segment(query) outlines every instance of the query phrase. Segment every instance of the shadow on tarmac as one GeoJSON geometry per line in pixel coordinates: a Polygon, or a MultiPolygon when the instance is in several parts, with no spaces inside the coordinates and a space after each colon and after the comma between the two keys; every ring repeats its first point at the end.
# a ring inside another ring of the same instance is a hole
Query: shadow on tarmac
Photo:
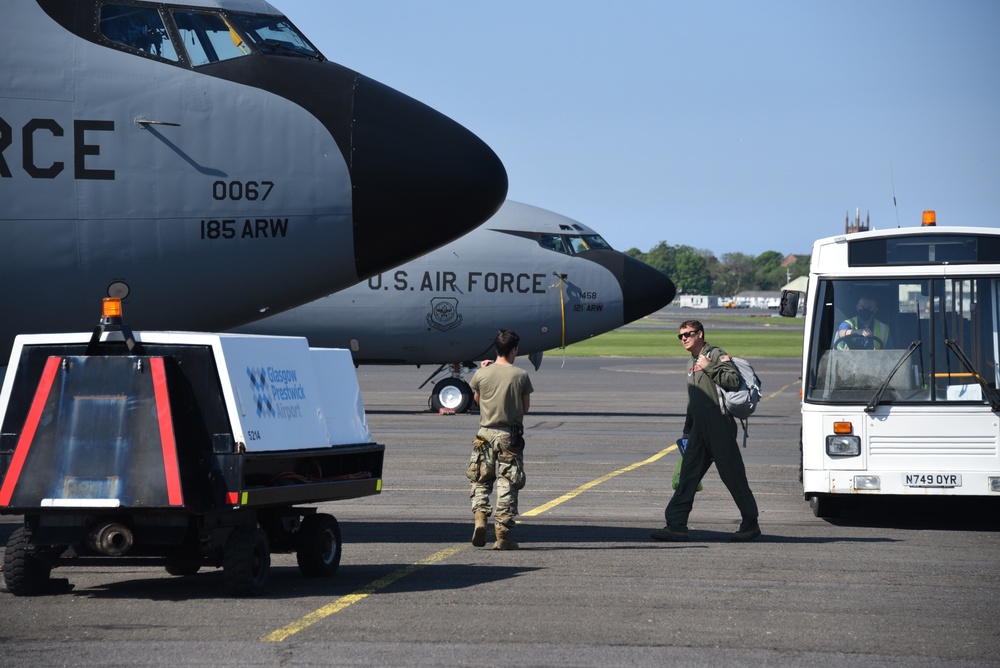
{"type": "MultiPolygon", "coordinates": [[[[176,577],[162,577],[162,571],[150,566],[148,571],[157,577],[142,577],[142,573],[135,573],[139,577],[100,584],[61,594],[76,597],[94,599],[120,599],[180,602],[194,600],[235,600],[227,590],[222,569],[207,568],[192,576],[176,577]]],[[[411,566],[410,564],[391,563],[359,566],[342,565],[331,578],[308,578],[301,575],[296,566],[272,566],[265,591],[252,600],[284,600],[315,597],[334,599],[352,594],[381,578],[411,566]]],[[[419,578],[402,578],[371,594],[453,590],[500,582],[524,573],[535,571],[540,568],[496,565],[484,569],[480,565],[436,564],[423,567],[419,578]]],[[[73,568],[53,570],[53,576],[66,577],[73,583],[73,568]]],[[[98,628],[108,628],[95,623],[98,628]]]]}
{"type": "MultiPolygon", "coordinates": [[[[575,524],[560,525],[547,523],[535,523],[529,519],[518,523],[515,532],[515,539],[525,550],[600,549],[627,550],[632,549],[655,548],[666,543],[650,538],[650,532],[660,527],[655,526],[641,527],[602,526],[586,525],[586,539],[582,538],[581,525],[575,524]]],[[[421,524],[422,530],[413,532],[414,522],[340,522],[344,543],[438,543],[444,541],[465,542],[471,539],[472,520],[466,523],[430,522],[421,524]]],[[[838,543],[883,543],[896,541],[884,538],[835,535],[819,537],[793,537],[770,534],[766,532],[753,543],[819,544],[838,543]]],[[[696,546],[700,543],[730,542],[731,531],[719,531],[690,529],[688,542],[667,543],[676,546],[696,546]]],[[[492,542],[492,527],[487,536],[492,542]]]]}
{"type": "Polygon", "coordinates": [[[839,516],[831,518],[817,519],[839,527],[865,527],[944,531],[956,530],[993,532],[1000,531],[1000,498],[887,496],[883,497],[866,496],[862,497],[849,497],[842,500],[839,516]]]}

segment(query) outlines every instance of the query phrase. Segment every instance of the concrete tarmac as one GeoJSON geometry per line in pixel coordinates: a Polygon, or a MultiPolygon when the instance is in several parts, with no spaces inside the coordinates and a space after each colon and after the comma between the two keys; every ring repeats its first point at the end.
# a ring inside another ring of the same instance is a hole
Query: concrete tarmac
{"type": "MultiPolygon", "coordinates": [[[[526,422],[526,487],[520,495],[519,551],[501,552],[470,546],[472,523],[465,472],[478,415],[441,416],[426,412],[428,388],[418,389],[429,369],[362,367],[359,374],[373,438],[387,446],[382,495],[323,506],[340,520],[345,548],[337,576],[323,580],[301,578],[293,555],[274,555],[266,594],[249,600],[228,598],[220,571],[208,569],[192,577],[173,577],[154,567],[77,567],[53,571],[73,584],[71,592],[25,599],[1,592],[0,663],[5,666],[190,665],[246,666],[271,665],[732,666],[864,665],[869,666],[1000,666],[1000,516],[996,503],[932,499],[854,505],[837,521],[816,519],[802,498],[799,480],[799,360],[752,360],[764,384],[765,399],[750,423],[749,447],[743,451],[750,483],[760,505],[763,536],[748,545],[728,542],[740,516],[713,468],[707,475],[690,520],[691,542],[672,544],[650,540],[649,531],[661,527],[685,408],[685,359],[561,358],[549,356],[532,376],[535,392],[526,422]]],[[[5,542],[19,518],[0,516],[0,536],[5,542]]]]}

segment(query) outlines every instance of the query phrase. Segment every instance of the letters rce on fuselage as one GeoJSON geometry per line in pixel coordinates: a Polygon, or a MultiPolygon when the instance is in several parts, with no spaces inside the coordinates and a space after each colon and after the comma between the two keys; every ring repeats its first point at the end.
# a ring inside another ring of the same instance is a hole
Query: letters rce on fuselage
{"type": "MultiPolygon", "coordinates": [[[[20,162],[16,161],[16,149],[11,149],[15,142],[15,130],[8,121],[0,116],[0,178],[14,178],[15,173],[10,166],[19,164],[25,175],[34,179],[54,179],[66,172],[66,161],[53,160],[41,165],[36,157],[36,146],[51,152],[53,145],[58,149],[65,144],[66,131],[60,122],[51,118],[32,118],[20,126],[20,162]]],[[[110,120],[74,119],[72,123],[72,178],[79,180],[113,181],[117,178],[115,170],[88,165],[88,159],[97,160],[101,157],[100,133],[115,132],[115,122],[110,120]]],[[[205,218],[200,221],[200,240],[212,240],[282,238],[287,236],[289,219],[285,217],[227,219],[205,218]]],[[[216,201],[266,202],[274,187],[274,182],[267,180],[216,180],[211,183],[211,198],[216,201]]]]}
{"type": "MultiPolygon", "coordinates": [[[[34,179],[54,179],[65,170],[65,161],[53,161],[48,164],[38,165],[35,156],[36,143],[59,141],[66,133],[61,124],[54,119],[48,118],[33,118],[22,125],[20,133],[21,139],[21,157],[20,164],[25,174],[34,179]]],[[[87,168],[87,157],[100,155],[100,145],[95,142],[94,133],[103,132],[113,132],[116,128],[114,122],[109,120],[87,120],[77,119],[72,122],[72,153],[74,169],[73,178],[80,180],[115,180],[115,170],[87,168]]],[[[15,134],[13,128],[4,118],[0,117],[0,178],[14,178],[8,158],[15,134]]]]}

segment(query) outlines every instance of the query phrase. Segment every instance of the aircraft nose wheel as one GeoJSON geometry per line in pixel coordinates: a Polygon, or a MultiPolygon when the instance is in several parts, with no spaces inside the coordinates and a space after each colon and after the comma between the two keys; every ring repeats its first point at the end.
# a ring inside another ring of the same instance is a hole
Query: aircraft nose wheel
{"type": "Polygon", "coordinates": [[[435,384],[430,399],[431,410],[437,412],[443,408],[451,410],[457,413],[464,413],[469,409],[473,401],[473,393],[467,382],[460,378],[445,378],[435,384]]]}

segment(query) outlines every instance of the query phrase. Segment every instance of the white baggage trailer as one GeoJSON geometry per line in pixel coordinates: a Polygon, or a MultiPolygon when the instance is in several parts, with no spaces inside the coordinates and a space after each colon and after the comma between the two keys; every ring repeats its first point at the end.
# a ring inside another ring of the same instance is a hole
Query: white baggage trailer
{"type": "Polygon", "coordinates": [[[223,567],[228,588],[236,595],[252,595],[265,588],[272,552],[295,552],[301,572],[307,576],[330,576],[336,571],[342,553],[337,519],[304,504],[375,495],[381,491],[384,445],[372,443],[350,354],[346,351],[310,349],[304,338],[169,332],[132,333],[118,315],[106,315],[93,333],[18,336],[0,397],[0,514],[23,515],[25,524],[10,537],[4,559],[4,581],[14,595],[30,595],[52,590],[51,570],[56,567],[93,564],[161,564],[174,575],[192,575],[205,566],[223,567]]]}

